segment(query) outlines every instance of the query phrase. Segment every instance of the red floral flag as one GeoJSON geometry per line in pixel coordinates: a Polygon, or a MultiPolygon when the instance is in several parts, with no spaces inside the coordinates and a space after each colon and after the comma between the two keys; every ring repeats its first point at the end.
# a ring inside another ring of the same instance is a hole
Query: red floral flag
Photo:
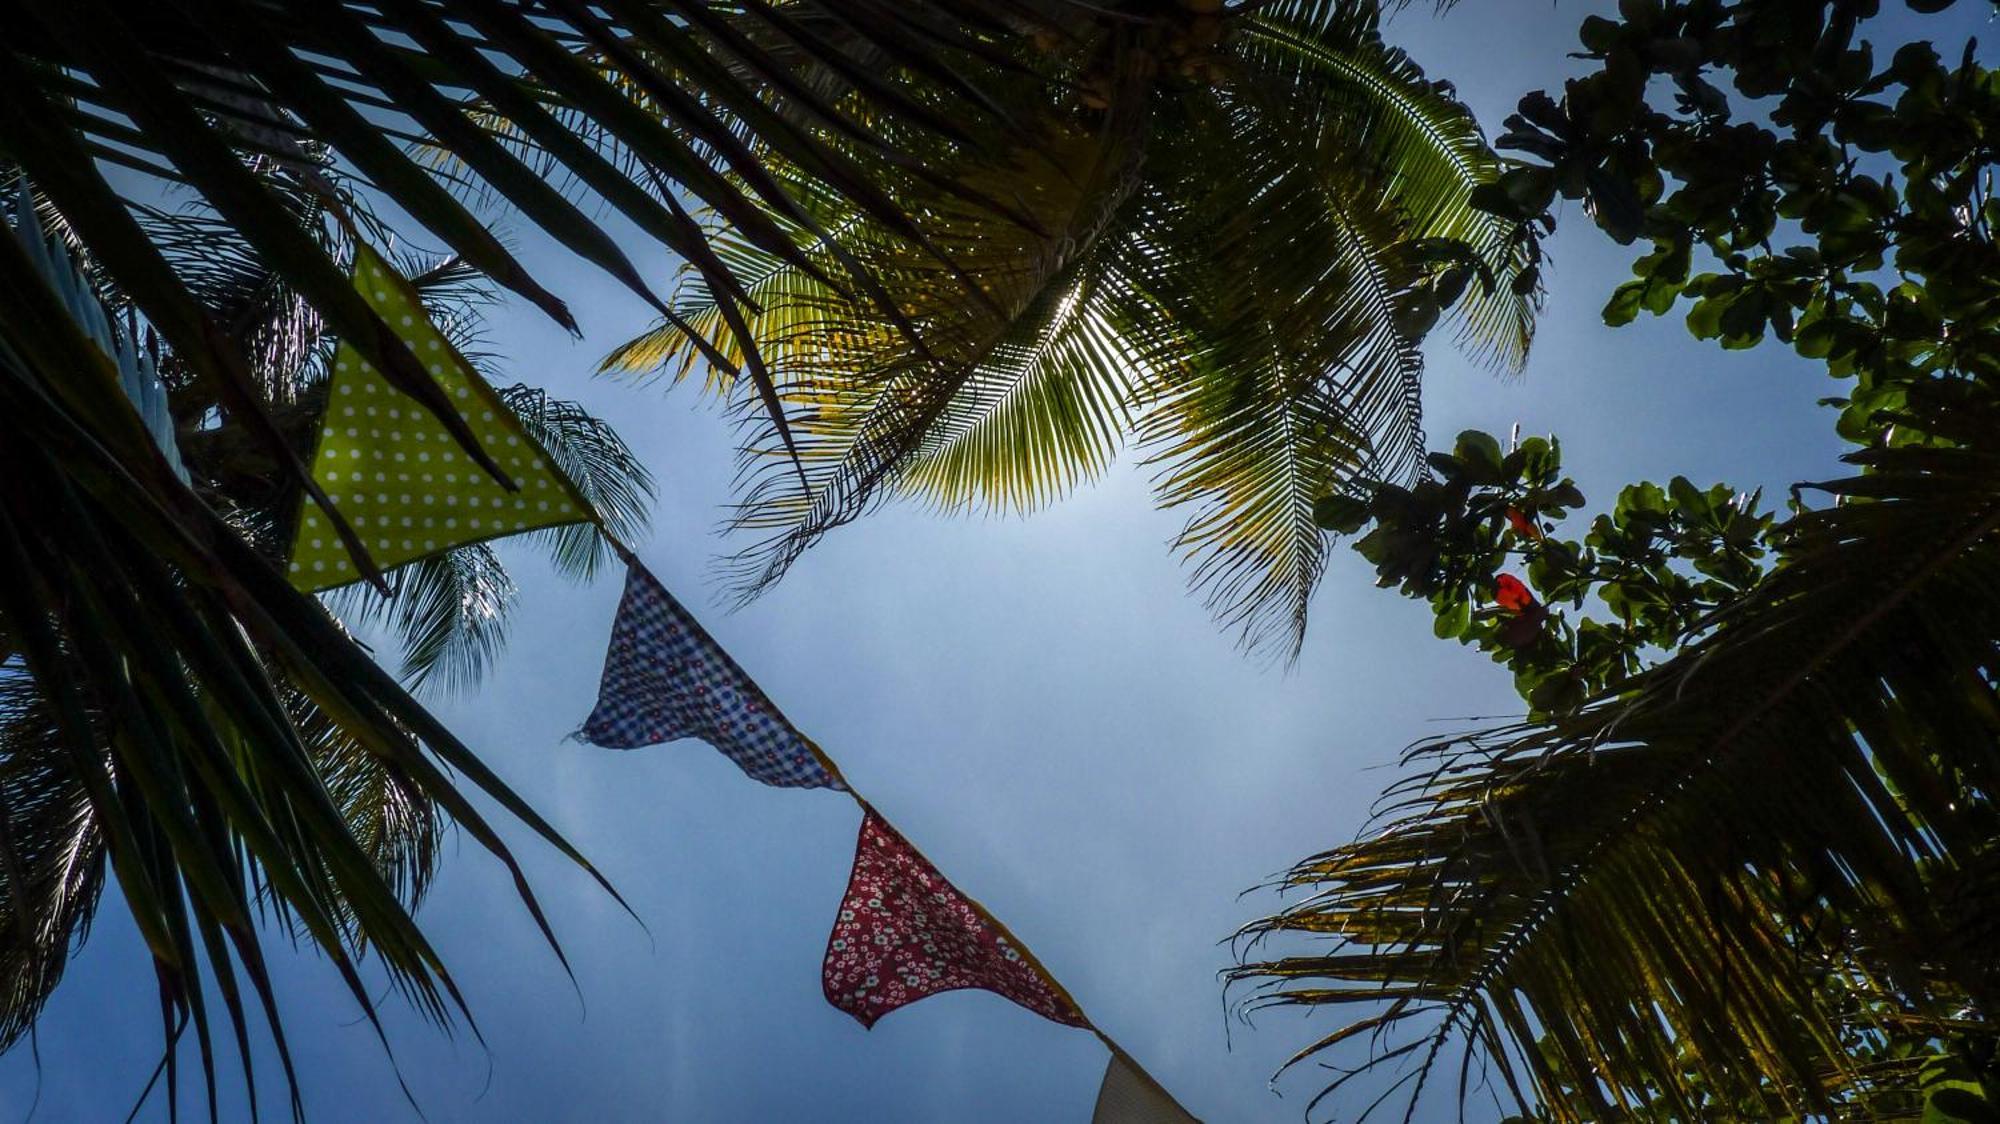
{"type": "Polygon", "coordinates": [[[849,885],[831,934],[823,968],[823,991],[830,1002],[868,1027],[898,1007],[939,992],[967,988],[985,988],[1055,1022],[1082,1028],[1088,1025],[1081,1012],[1014,942],[1004,935],[979,906],[963,895],[886,822],[869,809],[863,820],[849,885]]]}

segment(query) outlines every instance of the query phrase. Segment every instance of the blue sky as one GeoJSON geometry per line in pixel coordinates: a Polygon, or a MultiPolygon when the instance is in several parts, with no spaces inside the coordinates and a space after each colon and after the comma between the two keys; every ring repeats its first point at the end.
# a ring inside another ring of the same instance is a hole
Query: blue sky
{"type": "MultiPolygon", "coordinates": [[[[1167,549],[1179,519],[1152,509],[1146,473],[1129,456],[1105,479],[1032,519],[947,519],[896,507],[830,535],[771,595],[732,615],[716,606],[709,570],[731,475],[730,424],[689,388],[672,394],[593,380],[595,358],[651,320],[623,290],[524,237],[531,262],[580,316],[587,338],[578,344],[529,309],[498,309],[488,332],[510,375],[577,399],[613,422],[657,473],[662,492],[642,558],[895,824],[1034,949],[1096,1021],[1207,1121],[1298,1121],[1321,1078],[1307,1066],[1268,1086],[1285,1055],[1336,1025],[1337,1014],[1227,1019],[1217,974],[1232,961],[1224,938],[1278,901],[1251,888],[1295,859],[1353,836],[1401,747],[1462,717],[1516,709],[1506,675],[1475,652],[1432,639],[1427,609],[1373,588],[1368,566],[1344,548],[1325,579],[1306,649],[1290,673],[1242,656],[1185,590],[1186,574],[1167,549]]],[[[564,741],[590,708],[620,583],[614,574],[579,587],[514,551],[521,596],[510,647],[479,690],[436,702],[443,717],[607,872],[651,931],[644,931],[581,874],[514,832],[577,975],[574,987],[533,929],[499,866],[475,847],[454,846],[422,917],[471,1002],[487,1042],[435,1033],[391,1000],[384,1005],[402,1075],[431,1121],[1085,1121],[1106,1059],[1099,1042],[977,991],[928,998],[866,1031],[821,1000],[818,973],[827,927],[842,892],[860,813],[840,795],[761,788],[699,742],[617,753],[564,741]]],[[[1597,312],[1636,252],[1610,244],[1572,207],[1554,241],[1551,294],[1528,372],[1502,380],[1436,347],[1425,396],[1433,445],[1466,427],[1560,434],[1569,468],[1598,506],[1627,481],[1674,475],[1772,489],[1831,471],[1840,449],[1814,399],[1841,391],[1822,374],[1770,347],[1732,354],[1691,339],[1677,318],[1606,330],[1597,312]]],[[[117,898],[111,897],[41,1025],[38,1121],[122,1119],[156,1059],[160,1041],[150,970],[117,898]]],[[[1492,133],[1520,95],[1576,71],[1574,27],[1599,4],[1487,0],[1437,19],[1421,4],[1395,18],[1388,35],[1460,91],[1492,133]]],[[[281,1000],[314,1119],[414,1120],[382,1050],[324,963],[302,953],[278,964],[281,1000]]],[[[0,1122],[22,1119],[38,1083],[25,1047],[0,1060],[0,1122]]],[[[1953,52],[1966,35],[1995,31],[1974,3],[1922,27],[1953,52]]],[[[282,1109],[282,1091],[269,1057],[259,1059],[267,1108],[282,1109]]],[[[648,249],[650,273],[664,279],[672,262],[648,249]]]]}

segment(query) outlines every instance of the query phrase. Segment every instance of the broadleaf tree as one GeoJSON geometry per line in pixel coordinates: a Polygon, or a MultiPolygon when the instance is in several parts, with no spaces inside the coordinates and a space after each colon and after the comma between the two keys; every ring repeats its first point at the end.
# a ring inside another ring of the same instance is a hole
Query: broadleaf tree
{"type": "Polygon", "coordinates": [[[1243,931],[1246,1004],[1371,1008],[1299,1052],[1366,1051],[1322,1096],[1367,1089],[1358,1109],[1414,1117],[1431,1098],[1491,1096],[1502,1112],[1540,1120],[1991,1119],[2000,1100],[1994,1019],[2000,1012],[2000,583],[2000,256],[1992,182],[2000,82],[1968,43],[1871,48],[1872,0],[1639,0],[1580,29],[1593,70],[1554,95],[1527,96],[1501,143],[1527,155],[1482,202],[1517,219],[1571,197],[1609,238],[1652,243],[1603,313],[1614,327],[1643,312],[1683,316],[1694,336],[1739,348],[1770,336],[1845,381],[1829,421],[1855,445],[1839,478],[1798,482],[1781,507],[1722,485],[1635,483],[1581,529],[1570,518],[1586,504],[1552,440],[1465,433],[1416,486],[1361,486],[1325,496],[1317,514],[1328,529],[1351,533],[1382,582],[1433,606],[1438,634],[1478,648],[1511,670],[1529,712],[1517,723],[1421,743],[1363,837],[1300,862],[1280,883],[1305,896],[1243,931]]]}

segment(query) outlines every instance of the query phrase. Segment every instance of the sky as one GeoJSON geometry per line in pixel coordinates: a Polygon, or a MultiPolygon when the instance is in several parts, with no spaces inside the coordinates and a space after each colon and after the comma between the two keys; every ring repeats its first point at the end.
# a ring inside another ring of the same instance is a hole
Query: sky
{"type": "MultiPolygon", "coordinates": [[[[695,394],[593,379],[596,358],[651,322],[647,309],[610,281],[522,234],[529,266],[579,314],[582,342],[526,308],[503,305],[487,328],[506,375],[578,400],[613,423],[656,474],[661,492],[641,557],[876,807],[1036,952],[1094,1021],[1207,1122],[1298,1122],[1326,1076],[1309,1063],[1270,1081],[1288,1054],[1338,1025],[1339,1012],[1231,1017],[1220,983],[1234,929],[1283,903],[1258,885],[1299,858],[1353,838],[1403,746],[1475,717],[1519,710],[1505,672],[1475,651],[1432,639],[1428,608],[1373,587],[1371,568],[1343,547],[1324,578],[1304,652],[1290,670],[1244,656],[1208,618],[1169,548],[1180,517],[1152,509],[1148,473],[1128,454],[1107,477],[1031,518],[947,518],[896,506],[831,534],[773,591],[741,612],[724,611],[711,576],[732,471],[730,422],[695,394]]],[[[1100,1042],[980,991],[948,992],[894,1013],[868,1032],[820,997],[819,971],[827,930],[844,888],[860,812],[840,794],[763,788],[698,741],[616,753],[565,740],[591,708],[620,584],[616,572],[583,586],[555,576],[531,554],[502,547],[522,590],[507,651],[475,691],[431,700],[439,714],[603,870],[632,905],[637,923],[583,874],[519,831],[509,833],[575,970],[573,983],[538,935],[499,864],[474,845],[454,844],[420,917],[470,1001],[482,1035],[438,1033],[391,997],[383,1004],[395,1066],[322,960],[278,953],[278,990],[311,1118],[324,1121],[416,1121],[397,1072],[428,1121],[1012,1122],[1087,1121],[1107,1055],[1100,1042]]],[[[1549,297],[1527,371],[1503,379],[1433,345],[1424,399],[1433,446],[1465,428],[1560,435],[1567,466],[1597,509],[1626,482],[1674,475],[1771,491],[1833,471],[1841,449],[1817,400],[1841,389],[1771,345],[1733,354],[1691,338],[1676,316],[1607,330],[1597,313],[1638,251],[1613,245],[1574,206],[1559,214],[1549,297]]],[[[119,900],[108,895],[88,943],[51,1001],[34,1045],[0,1057],[0,1123],[122,1120],[157,1060],[161,1037],[150,968],[119,900]]],[[[1605,4],[1483,0],[1440,18],[1418,4],[1391,20],[1387,36],[1456,88],[1492,134],[1520,95],[1577,72],[1575,26],[1605,4]]],[[[1977,4],[1921,26],[1954,53],[1968,34],[1996,33],[1977,4]]],[[[284,1113],[272,1057],[258,1057],[265,1108],[284,1113]]],[[[650,244],[634,243],[644,269],[664,282],[674,263],[650,244]]],[[[228,1118],[245,1116],[241,1092],[224,1076],[228,1118]]],[[[1418,1120],[1456,1118],[1440,1098],[1418,1120]]],[[[141,1118],[166,1119],[157,1094],[141,1118]]]]}

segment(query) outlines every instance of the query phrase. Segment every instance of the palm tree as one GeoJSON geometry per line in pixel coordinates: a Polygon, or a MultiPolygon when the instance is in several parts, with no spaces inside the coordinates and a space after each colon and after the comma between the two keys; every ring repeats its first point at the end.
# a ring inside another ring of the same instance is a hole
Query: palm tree
{"type": "Polygon", "coordinates": [[[1356,475],[1406,481],[1422,473],[1421,340],[1441,310],[1454,306],[1461,341],[1482,358],[1518,366],[1529,348],[1537,277],[1534,231],[1472,207],[1473,192],[1499,172],[1468,111],[1380,37],[1375,3],[1293,1],[1136,18],[1080,51],[1051,42],[1029,73],[990,92],[1031,133],[1000,152],[938,145],[916,122],[880,121],[881,132],[944,179],[912,184],[901,197],[929,245],[919,244],[775,154],[770,167],[813,220],[784,226],[802,261],[772,252],[723,215],[712,241],[748,300],[718,303],[705,266],[689,262],[673,314],[605,359],[606,370],[680,380],[707,359],[709,389],[748,405],[760,391],[732,377],[753,343],[776,381],[791,427],[766,424],[744,446],[748,491],[736,524],[763,537],[734,560],[740,593],[763,590],[821,535],[888,497],[909,497],[948,510],[1029,511],[1101,472],[1129,439],[1149,451],[1161,504],[1194,510],[1178,540],[1211,607],[1251,645],[1267,641],[1295,654],[1328,542],[1310,518],[1314,500],[1356,475]],[[881,280],[888,302],[832,281],[838,263],[856,259],[881,280]],[[1049,80],[1068,87],[1059,116],[1035,112],[1049,80]],[[966,187],[1012,205],[1006,213],[965,202],[966,187]]]}
{"type": "MultiPolygon", "coordinates": [[[[10,11],[0,58],[0,156],[32,182],[92,273],[84,283],[49,270],[25,242],[0,237],[0,671],[37,746],[23,768],[63,770],[69,796],[40,806],[58,829],[87,804],[108,865],[157,965],[169,1026],[192,1024],[208,1061],[213,993],[239,1040],[252,1002],[276,1017],[252,918],[274,908],[328,955],[367,1009],[354,958],[369,949],[423,1010],[444,1020],[461,1001],[338,781],[343,760],[374,762],[512,867],[513,859],[447,769],[578,862],[589,865],[278,569],[256,517],[304,491],[329,513],[371,586],[393,590],[304,468],[298,405],[260,349],[299,347],[299,322],[353,346],[505,481],[426,373],[348,282],[336,233],[298,201],[308,195],[384,243],[354,199],[392,203],[469,269],[573,327],[566,308],[476,217],[471,199],[500,203],[676,320],[592,211],[601,207],[688,262],[731,333],[688,332],[720,375],[753,389],[789,471],[829,526],[903,470],[917,433],[945,437],[938,416],[986,417],[961,390],[1033,357],[1034,308],[1065,309],[1063,278],[1096,290],[1074,348],[1117,347],[1132,378],[1170,380],[1184,433],[1177,496],[1218,507],[1188,538],[1213,547],[1231,603],[1262,606],[1309,587],[1320,549],[1298,519],[1301,482],[1409,455],[1416,340],[1435,309],[1478,274],[1470,330],[1505,355],[1525,346],[1525,314],[1509,298],[1534,286],[1532,238],[1466,210],[1462,188],[1492,169],[1460,115],[1396,56],[1367,46],[1370,5],[1180,0],[784,4],[698,0],[393,0],[365,6],[307,0],[185,0],[146,6],[27,0],[10,11]],[[740,248],[790,268],[856,315],[892,395],[851,443],[857,469],[825,488],[824,456],[791,432],[801,388],[780,386],[749,319],[766,311],[731,258],[740,248]],[[235,318],[145,212],[169,186],[204,204],[239,253],[293,294],[282,318],[235,318]],[[1202,146],[1236,129],[1313,157],[1252,160],[1216,193],[1197,193],[1202,146]],[[155,362],[176,380],[168,415],[124,376],[155,362]],[[229,487],[194,479],[180,455],[242,468],[229,487]],[[1172,281],[1178,252],[1207,240],[1216,246],[1192,281],[1172,281]],[[89,298],[131,308],[126,327],[75,318],[89,298]],[[729,225],[713,242],[691,207],[729,225]],[[1303,200],[1309,222],[1272,220],[1303,200]],[[1258,299],[1276,284],[1297,304],[1258,299]]],[[[7,892],[21,934],[68,932],[91,896],[67,877],[7,892]]],[[[400,579],[399,615],[427,603],[417,588],[473,590],[480,567],[464,555],[400,579]]],[[[1034,448],[1075,448],[1088,467],[1103,443],[1071,423],[1034,448]]],[[[30,1013],[60,950],[23,975],[30,1013]]],[[[0,849],[0,873],[29,870],[36,851],[0,849]]]]}
{"type": "MultiPolygon", "coordinates": [[[[425,1012],[444,1018],[460,1001],[447,973],[331,789],[330,756],[314,748],[329,730],[359,746],[511,867],[515,862],[447,769],[580,863],[584,860],[363,651],[315,599],[295,591],[217,498],[192,488],[176,446],[215,439],[271,493],[304,490],[331,511],[306,471],[278,389],[259,382],[255,349],[290,337],[244,337],[181,269],[139,210],[172,185],[207,205],[244,251],[298,296],[292,315],[315,317],[449,426],[474,460],[500,475],[412,356],[350,287],[334,246],[300,217],[296,197],[372,194],[392,203],[471,268],[569,325],[568,312],[469,210],[462,195],[490,193],[578,255],[654,300],[620,246],[584,209],[600,203],[686,259],[713,262],[680,193],[733,218],[765,250],[804,260],[751,197],[786,210],[761,162],[782,155],[883,221],[898,222],[897,185],[927,174],[886,147],[850,157],[826,140],[886,113],[972,147],[1008,135],[967,76],[996,69],[1028,28],[1088,40],[1100,13],[1062,0],[1009,4],[999,18],[973,4],[854,6],[867,29],[832,41],[784,8],[701,3],[524,4],[506,0],[401,0],[364,9],[309,0],[121,5],[30,2],[11,9],[0,59],[0,157],[26,174],[84,252],[90,283],[50,270],[29,242],[0,237],[0,671],[15,699],[31,685],[55,760],[24,753],[18,760],[64,771],[72,802],[44,783],[50,815],[87,803],[121,893],[155,961],[171,1033],[191,1023],[208,1062],[211,987],[240,1041],[249,1002],[275,1012],[252,919],[273,908],[326,953],[370,1013],[354,958],[369,949],[425,1012]],[[184,417],[139,410],[153,348],[186,373],[184,417]],[[83,324],[71,312],[114,292],[144,325],[83,324]]],[[[10,878],[9,911],[32,959],[11,1009],[29,1018],[90,895],[66,878],[37,889],[10,878]]],[[[372,585],[389,588],[349,529],[337,526],[372,585]]],[[[0,872],[30,871],[33,851],[0,847],[0,872]]],[[[710,280],[725,295],[737,289],[718,267],[710,280]]],[[[524,880],[523,900],[548,932],[524,880]]],[[[753,353],[750,380],[768,381],[753,353]]]]}
{"type": "MultiPolygon", "coordinates": [[[[0,933],[0,1045],[6,1049],[33,1025],[73,948],[80,947],[104,886],[106,823],[65,754],[50,696],[11,663],[0,671],[0,776],[5,787],[5,885],[21,923],[0,933]]],[[[225,322],[292,443],[308,450],[325,406],[332,343],[312,309],[210,213],[147,209],[140,220],[203,305],[225,322]]],[[[375,755],[272,661],[264,669],[278,687],[285,713],[347,831],[404,910],[416,907],[434,872],[445,822],[437,794],[392,760],[375,755]]],[[[483,544],[451,550],[390,571],[387,598],[336,590],[327,601],[355,623],[379,622],[402,642],[404,683],[459,688],[474,682],[503,642],[514,588],[495,551],[483,544]]],[[[500,393],[528,430],[566,471],[616,534],[630,535],[642,524],[651,478],[607,425],[576,407],[530,387],[510,386],[500,393]]],[[[226,423],[185,430],[166,439],[180,473],[237,532],[274,563],[283,560],[283,530],[298,500],[237,426],[226,423]]],[[[399,264],[462,352],[479,364],[477,311],[492,296],[480,277],[457,261],[405,254],[399,264]]],[[[170,351],[144,363],[165,417],[198,417],[211,408],[183,363],[170,351]]],[[[609,552],[596,526],[583,525],[537,532],[559,571],[586,578],[609,552]]],[[[24,179],[0,173],[0,187],[16,200],[14,229],[34,238],[43,228],[24,179]]],[[[111,290],[96,318],[111,332],[101,349],[134,356],[133,336],[113,329],[126,304],[111,290]]],[[[379,928],[337,884],[327,902],[337,921],[360,936],[379,928]]],[[[291,196],[302,226],[326,235],[319,196],[291,196]]],[[[91,260],[69,274],[71,307],[87,310],[98,302],[85,279],[91,260]]],[[[51,241],[51,267],[73,248],[51,241]]]]}

